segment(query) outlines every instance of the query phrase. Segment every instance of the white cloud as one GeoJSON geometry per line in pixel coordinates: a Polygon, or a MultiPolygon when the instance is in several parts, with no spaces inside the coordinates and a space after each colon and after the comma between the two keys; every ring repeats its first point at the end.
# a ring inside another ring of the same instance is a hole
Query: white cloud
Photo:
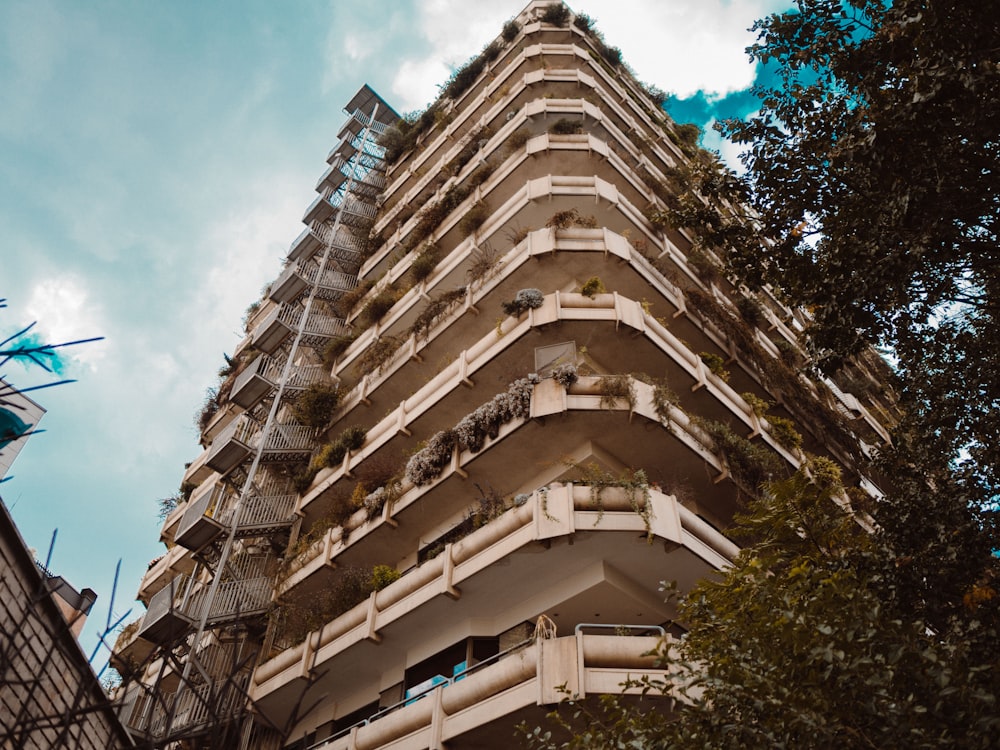
{"type": "Polygon", "coordinates": [[[790,0],[673,0],[669,2],[651,2],[647,0],[589,0],[582,10],[595,18],[608,43],[622,49],[626,60],[641,78],[681,97],[689,96],[699,90],[721,94],[746,89],[753,81],[754,69],[744,50],[754,41],[754,35],[747,30],[756,19],[791,5],[790,0]]]}
{"type": "Polygon", "coordinates": [[[275,277],[291,242],[301,229],[301,215],[305,206],[302,175],[268,174],[266,184],[250,185],[232,204],[238,208],[208,227],[195,244],[204,248],[204,257],[211,259],[211,264],[201,275],[197,291],[191,296],[190,323],[196,327],[194,334],[198,343],[213,350],[222,347],[230,350],[242,333],[238,330],[243,311],[249,302],[258,298],[263,285],[275,277]]]}
{"type": "MultiPolygon", "coordinates": [[[[755,39],[748,29],[756,19],[791,5],[787,0],[673,0],[669,3],[646,0],[590,0],[576,8],[592,17],[610,45],[622,48],[625,58],[641,78],[683,98],[700,90],[721,95],[750,87],[755,70],[744,51],[755,39]]],[[[416,4],[417,17],[407,33],[412,37],[417,28],[426,44],[424,53],[397,61],[392,90],[404,110],[423,107],[437,95],[437,86],[446,79],[449,71],[478,52],[498,32],[504,21],[519,12],[525,4],[518,0],[490,7],[464,0],[425,0],[416,4]]],[[[408,48],[415,45],[412,38],[404,42],[408,48]]]]}
{"type": "MultiPolygon", "coordinates": [[[[55,276],[41,281],[32,288],[25,310],[26,317],[37,322],[36,329],[47,343],[62,343],[101,336],[105,329],[101,307],[92,298],[82,281],[72,276],[55,276]]],[[[61,358],[78,360],[94,369],[107,352],[106,340],[58,350],[61,358]]]]}
{"type": "Polygon", "coordinates": [[[433,57],[415,60],[406,60],[400,66],[392,82],[391,89],[397,110],[404,112],[423,108],[436,98],[439,91],[438,86],[450,76],[450,70],[440,58],[433,57]]]}

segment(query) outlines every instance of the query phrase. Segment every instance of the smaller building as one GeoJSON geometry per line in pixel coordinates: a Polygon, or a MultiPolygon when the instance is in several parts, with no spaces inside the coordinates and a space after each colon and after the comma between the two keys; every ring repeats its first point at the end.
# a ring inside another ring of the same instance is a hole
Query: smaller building
{"type": "Polygon", "coordinates": [[[96,596],[89,588],[79,593],[61,577],[51,575],[37,564],[24,542],[5,506],[0,501],[0,748],[36,749],[99,750],[126,748],[133,746],[77,641],[77,637],[96,596]]]}
{"type": "Polygon", "coordinates": [[[35,430],[39,421],[45,413],[45,409],[22,393],[8,382],[0,378],[0,482],[5,477],[10,467],[29,437],[35,430]]]}

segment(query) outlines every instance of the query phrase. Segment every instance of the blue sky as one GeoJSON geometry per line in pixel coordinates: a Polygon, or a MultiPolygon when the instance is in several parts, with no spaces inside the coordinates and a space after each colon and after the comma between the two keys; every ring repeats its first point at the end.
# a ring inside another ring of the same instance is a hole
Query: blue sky
{"type": "MultiPolygon", "coordinates": [[[[43,558],[54,527],[60,531],[51,566],[78,588],[92,587],[100,596],[82,642],[88,654],[96,643],[97,622],[106,619],[115,564],[123,559],[114,619],[133,606],[132,620],[143,608],[132,600],[148,561],[162,553],[155,501],[177,489],[185,463],[200,453],[193,417],[224,358],[238,342],[243,311],[279,269],[343,119],[341,107],[365,81],[402,112],[421,108],[433,99],[450,69],[479,51],[524,4],[524,0],[388,0],[275,3],[269,0],[83,3],[7,0],[0,7],[0,293],[9,303],[0,313],[0,339],[34,320],[48,341],[104,336],[106,341],[70,350],[65,374],[78,382],[33,394],[48,412],[0,491],[27,541],[43,558]]],[[[594,0],[571,5],[589,14],[642,79],[676,95],[672,102],[682,117],[706,126],[721,106],[725,114],[750,112],[754,105],[745,92],[757,73],[744,54],[753,20],[790,3],[774,0],[594,0]]],[[[44,375],[9,364],[2,373],[22,387],[44,381],[44,375]]],[[[707,141],[732,159],[732,148],[707,141]]]]}

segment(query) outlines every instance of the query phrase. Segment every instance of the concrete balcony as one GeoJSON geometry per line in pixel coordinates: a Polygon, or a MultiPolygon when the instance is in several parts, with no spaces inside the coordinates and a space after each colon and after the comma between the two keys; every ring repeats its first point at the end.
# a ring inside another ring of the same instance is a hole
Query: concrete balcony
{"type": "Polygon", "coordinates": [[[188,631],[195,621],[194,617],[190,616],[184,608],[184,601],[191,585],[191,579],[186,576],[180,576],[173,579],[153,596],[138,631],[138,636],[155,644],[162,645],[171,643],[188,631]]]}
{"type": "Polygon", "coordinates": [[[624,490],[602,493],[602,509],[594,506],[591,487],[553,484],[459,541],[445,546],[444,551],[306,637],[305,641],[258,666],[251,695],[273,720],[306,688],[305,675],[317,677],[305,694],[326,692],[340,704],[359,691],[377,691],[382,675],[393,675],[404,655],[414,648],[428,654],[473,634],[497,633],[546,611],[563,630],[582,623],[627,621],[653,626],[675,615],[655,590],[661,577],[676,579],[683,590],[725,564],[738,552],[736,546],[671,497],[650,489],[647,499],[629,498],[624,490]],[[346,682],[336,676],[349,673],[353,679],[346,682]]]}
{"type": "Polygon", "coordinates": [[[147,603],[153,595],[168,585],[173,578],[180,574],[189,573],[194,569],[194,562],[190,555],[190,551],[179,545],[175,545],[167,549],[167,553],[150,565],[142,579],[138,592],[138,598],[147,603]]]}
{"type": "MultiPolygon", "coordinates": [[[[192,550],[198,550],[213,541],[230,528],[237,512],[238,493],[220,482],[193,497],[178,529],[176,542],[192,550]]],[[[260,535],[289,527],[294,519],[294,512],[297,495],[285,483],[276,481],[250,491],[239,509],[236,521],[236,537],[260,535]]]]}
{"type": "MultiPolygon", "coordinates": [[[[302,307],[282,303],[275,308],[253,329],[252,342],[255,347],[269,354],[273,354],[287,338],[297,332],[304,312],[302,307]]],[[[302,342],[308,346],[316,346],[336,336],[343,335],[348,331],[344,321],[338,318],[311,313],[304,326],[302,342]]]]}
{"type": "Polygon", "coordinates": [[[261,428],[260,424],[244,413],[238,417],[232,422],[217,436],[208,449],[205,463],[211,470],[225,476],[250,456],[253,449],[252,445],[261,428]]]}
{"type": "Polygon", "coordinates": [[[290,260],[309,259],[326,244],[330,229],[321,222],[313,222],[307,226],[291,244],[288,255],[290,260]]]}
{"type": "MultiPolygon", "coordinates": [[[[591,635],[579,633],[558,638],[538,640],[500,655],[454,680],[448,679],[418,700],[401,701],[311,746],[311,750],[354,750],[383,747],[406,750],[451,746],[498,750],[510,748],[513,727],[525,719],[537,721],[545,707],[560,702],[568,692],[582,700],[589,696],[638,694],[641,689],[623,686],[627,682],[647,678],[663,681],[668,675],[648,653],[659,645],[658,637],[591,635]]],[[[652,693],[645,695],[653,710],[670,711],[669,699],[652,693]]]]}
{"type": "Polygon", "coordinates": [[[313,224],[314,222],[323,223],[332,218],[336,212],[336,207],[330,202],[335,194],[331,188],[325,188],[322,193],[315,198],[307,209],[302,220],[307,226],[313,224]]]}
{"type": "Polygon", "coordinates": [[[153,643],[139,636],[138,632],[141,626],[142,618],[127,624],[116,640],[110,660],[111,665],[122,675],[128,675],[145,663],[156,647],[153,643]]]}
{"type": "MultiPolygon", "coordinates": [[[[230,397],[231,401],[246,409],[250,409],[276,388],[282,376],[285,364],[284,358],[264,354],[257,357],[235,380],[230,397]]],[[[294,393],[302,390],[315,383],[324,382],[327,378],[327,369],[320,365],[292,365],[285,387],[286,393],[294,393]]]]}
{"type": "Polygon", "coordinates": [[[357,285],[356,277],[342,273],[333,268],[328,268],[320,275],[318,265],[305,261],[298,261],[288,265],[271,286],[270,297],[279,302],[292,303],[315,286],[317,295],[320,299],[333,300],[338,299],[341,295],[354,289],[357,285]]]}

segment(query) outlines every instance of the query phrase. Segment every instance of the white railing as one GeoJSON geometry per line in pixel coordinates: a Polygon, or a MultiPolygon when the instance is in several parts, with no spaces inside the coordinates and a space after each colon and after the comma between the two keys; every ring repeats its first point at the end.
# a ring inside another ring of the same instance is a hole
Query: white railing
{"type": "Polygon", "coordinates": [[[235,440],[249,446],[260,430],[260,424],[246,414],[242,414],[223,429],[212,443],[213,447],[225,445],[227,442],[235,440]]]}
{"type": "MultiPolygon", "coordinates": [[[[184,686],[176,702],[169,728],[169,734],[187,731],[212,723],[234,717],[244,706],[244,699],[240,683],[245,684],[246,679],[235,677],[227,680],[184,686]],[[232,684],[233,679],[237,679],[237,684],[232,684]]],[[[158,707],[154,713],[149,729],[151,736],[160,737],[168,732],[166,711],[158,707]]]]}
{"type": "MultiPolygon", "coordinates": [[[[275,423],[265,441],[263,448],[265,452],[288,450],[297,451],[302,450],[311,451],[314,443],[314,437],[315,431],[311,427],[295,424],[279,424],[275,423]]],[[[260,434],[259,432],[249,445],[254,449],[259,448],[260,434]]]]}
{"type": "MultiPolygon", "coordinates": [[[[267,577],[259,577],[247,580],[227,581],[219,584],[208,612],[208,623],[251,615],[266,610],[271,600],[272,586],[271,579],[267,577]]],[[[203,604],[207,589],[201,589],[193,596],[189,610],[197,613],[203,604]]]]}
{"type": "Polygon", "coordinates": [[[297,495],[293,494],[280,495],[250,496],[245,501],[237,524],[238,528],[250,528],[291,523],[294,517],[295,504],[297,495]]]}

